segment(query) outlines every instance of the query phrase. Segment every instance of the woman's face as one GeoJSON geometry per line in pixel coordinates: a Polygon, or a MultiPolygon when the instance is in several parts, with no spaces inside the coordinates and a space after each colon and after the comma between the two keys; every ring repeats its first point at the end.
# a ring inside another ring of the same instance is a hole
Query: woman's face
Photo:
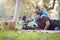
{"type": "Polygon", "coordinates": [[[35,14],[35,18],[37,21],[40,17],[40,15],[35,14]]]}

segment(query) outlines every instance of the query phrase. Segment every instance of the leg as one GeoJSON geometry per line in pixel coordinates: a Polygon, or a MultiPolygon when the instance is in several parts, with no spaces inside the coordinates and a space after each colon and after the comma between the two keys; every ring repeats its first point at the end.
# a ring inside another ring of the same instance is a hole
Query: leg
{"type": "Polygon", "coordinates": [[[21,29],[28,30],[34,30],[35,28],[30,27],[32,26],[26,26],[28,27],[24,27],[21,29]]]}
{"type": "Polygon", "coordinates": [[[60,30],[60,27],[56,27],[55,30],[60,30]]]}
{"type": "Polygon", "coordinates": [[[57,25],[55,26],[60,27],[60,20],[57,20],[57,25]]]}
{"type": "Polygon", "coordinates": [[[49,30],[59,30],[60,28],[60,20],[56,20],[57,22],[56,26],[49,25],[51,26],[47,29],[49,30]],[[57,29],[57,27],[58,27],[58,28],[57,29]]]}
{"type": "Polygon", "coordinates": [[[26,27],[29,29],[27,30],[33,30],[36,29],[31,27],[31,26],[26,27]]]}
{"type": "Polygon", "coordinates": [[[57,20],[57,25],[55,29],[56,30],[60,30],[60,20],[57,20]]]}
{"type": "Polygon", "coordinates": [[[26,27],[22,27],[23,30],[28,30],[28,28],[26,27]]]}
{"type": "Polygon", "coordinates": [[[55,30],[55,27],[54,26],[50,26],[47,30],[55,30]]]}

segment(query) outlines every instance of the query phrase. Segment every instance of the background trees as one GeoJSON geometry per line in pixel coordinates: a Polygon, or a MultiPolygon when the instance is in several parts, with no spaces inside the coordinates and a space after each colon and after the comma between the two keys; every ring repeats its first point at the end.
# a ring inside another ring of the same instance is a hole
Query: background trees
{"type": "MultiPolygon", "coordinates": [[[[20,4],[21,2],[20,6],[20,10],[21,12],[20,13],[22,14],[19,14],[21,18],[23,15],[28,15],[28,17],[32,18],[32,16],[34,12],[34,8],[35,6],[39,6],[39,7],[43,9],[41,10],[46,10],[49,14],[52,19],[55,18],[53,19],[57,19],[58,15],[57,16],[58,12],[58,1],[56,0],[20,0],[20,4]],[[53,15],[53,16],[52,17],[52,15],[53,15]]],[[[8,17],[9,15],[9,17],[14,15],[14,13],[16,5],[15,6],[16,0],[5,0],[3,6],[4,4],[4,8],[2,7],[0,7],[6,10],[5,11],[5,12],[8,17]]],[[[1,2],[0,4],[2,5],[1,2]]],[[[0,12],[0,14],[1,14],[1,13],[0,12]]]]}

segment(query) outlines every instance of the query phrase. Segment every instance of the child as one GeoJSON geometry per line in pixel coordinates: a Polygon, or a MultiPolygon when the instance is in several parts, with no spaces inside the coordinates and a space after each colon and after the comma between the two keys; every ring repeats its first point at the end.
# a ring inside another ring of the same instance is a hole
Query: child
{"type": "Polygon", "coordinates": [[[33,30],[36,29],[30,26],[28,26],[28,23],[34,20],[28,20],[26,16],[23,16],[22,21],[23,19],[22,27],[23,25],[22,29],[27,30],[33,30]]]}

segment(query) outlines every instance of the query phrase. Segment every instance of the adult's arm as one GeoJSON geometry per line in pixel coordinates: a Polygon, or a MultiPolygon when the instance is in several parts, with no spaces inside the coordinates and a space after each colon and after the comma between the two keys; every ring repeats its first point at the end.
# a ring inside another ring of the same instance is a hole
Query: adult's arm
{"type": "Polygon", "coordinates": [[[45,25],[46,23],[44,30],[47,30],[49,28],[50,24],[49,20],[47,21],[46,21],[45,25]]]}
{"type": "Polygon", "coordinates": [[[44,16],[41,18],[43,19],[45,23],[45,26],[44,30],[47,30],[48,29],[50,25],[50,20],[49,22],[50,19],[48,17],[44,16]]]}

